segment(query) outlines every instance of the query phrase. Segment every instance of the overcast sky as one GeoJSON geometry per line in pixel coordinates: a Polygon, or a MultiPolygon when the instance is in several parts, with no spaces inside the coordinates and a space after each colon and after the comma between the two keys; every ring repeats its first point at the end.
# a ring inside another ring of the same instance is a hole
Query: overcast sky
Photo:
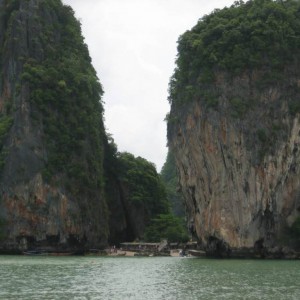
{"type": "Polygon", "coordinates": [[[210,13],[213,9],[231,5],[234,0],[77,0],[63,0],[64,3],[70,5],[74,9],[76,16],[82,23],[82,31],[89,49],[92,60],[105,93],[103,98],[105,110],[105,125],[108,133],[112,135],[120,151],[127,151],[137,156],[141,156],[154,163],[159,171],[164,163],[167,154],[166,125],[164,121],[165,115],[169,111],[168,96],[168,81],[174,70],[177,51],[177,41],[179,36],[187,30],[191,29],[204,14],[210,13]]]}

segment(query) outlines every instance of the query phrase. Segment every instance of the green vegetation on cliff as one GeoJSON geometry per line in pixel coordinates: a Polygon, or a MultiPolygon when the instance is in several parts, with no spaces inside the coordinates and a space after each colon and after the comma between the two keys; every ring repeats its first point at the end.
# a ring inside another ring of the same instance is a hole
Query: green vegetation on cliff
{"type": "Polygon", "coordinates": [[[203,113],[211,114],[211,118],[218,116],[225,117],[244,129],[246,146],[254,153],[253,160],[255,164],[260,163],[267,154],[275,151],[277,142],[285,140],[291,125],[284,122],[285,115],[290,115],[291,119],[300,111],[300,86],[299,82],[300,56],[300,1],[292,1],[252,0],[247,2],[237,1],[229,8],[217,9],[201,18],[195,27],[183,34],[179,39],[177,65],[169,86],[169,100],[171,104],[171,113],[167,116],[168,126],[168,134],[181,120],[180,116],[191,103],[199,102],[203,113]]]}
{"type": "MultiPolygon", "coordinates": [[[[226,79],[229,84],[234,76],[241,76],[246,72],[250,75],[252,71],[259,70],[262,74],[252,82],[260,89],[276,84],[284,85],[289,95],[289,104],[291,113],[300,112],[300,88],[298,82],[287,82],[284,75],[287,65],[298,64],[300,51],[300,2],[291,0],[283,1],[261,0],[252,0],[247,2],[237,1],[230,7],[221,10],[217,9],[210,14],[201,18],[195,27],[181,36],[178,43],[177,69],[171,79],[170,84],[169,101],[175,105],[181,105],[187,102],[200,99],[209,107],[217,109],[221,96],[216,83],[225,71],[226,79]]],[[[239,95],[232,95],[231,108],[234,116],[239,118],[243,116],[251,106],[255,104],[255,99],[248,97],[239,97],[239,95]]]]}
{"type": "Polygon", "coordinates": [[[159,214],[166,213],[169,211],[169,204],[166,195],[165,187],[154,165],[145,159],[140,157],[135,157],[131,154],[126,152],[119,154],[118,158],[120,166],[119,169],[120,174],[119,174],[121,181],[125,183],[128,189],[129,201],[132,206],[137,207],[142,206],[147,213],[146,214],[150,219],[159,214]]]}
{"type": "Polygon", "coordinates": [[[171,214],[159,214],[156,218],[152,219],[150,225],[146,228],[144,238],[146,241],[153,242],[158,242],[163,239],[167,239],[169,243],[170,242],[186,242],[190,239],[185,228],[183,220],[171,214]]]}
{"type": "Polygon", "coordinates": [[[15,236],[19,232],[26,232],[24,239],[27,246],[41,239],[36,236],[43,236],[45,245],[51,244],[54,239],[58,245],[102,247],[107,241],[109,233],[109,214],[104,189],[105,182],[103,161],[105,144],[107,139],[103,122],[103,108],[101,99],[103,91],[91,62],[88,50],[81,32],[80,22],[75,18],[72,8],[63,4],[61,0],[14,0],[12,1],[0,1],[0,161],[1,176],[0,187],[2,198],[6,200],[0,203],[3,217],[12,228],[9,238],[11,247],[17,247],[20,240],[15,236]],[[24,209],[10,212],[10,204],[17,198],[24,209]],[[45,191],[39,195],[38,189],[45,191]],[[31,190],[28,194],[23,190],[31,190]]]}
{"type": "Polygon", "coordinates": [[[170,242],[187,242],[189,238],[185,217],[185,213],[184,200],[182,194],[178,190],[178,180],[176,168],[175,159],[173,154],[169,149],[167,156],[166,161],[162,168],[161,173],[161,178],[166,188],[167,198],[171,208],[171,214],[161,214],[152,220],[150,224],[146,229],[144,237],[146,241],[154,242],[158,242],[163,239],[166,239],[170,242]]]}
{"type": "Polygon", "coordinates": [[[111,230],[110,241],[115,244],[126,241],[132,241],[136,239],[142,239],[150,223],[160,215],[168,215],[170,210],[165,186],[160,176],[157,172],[154,164],[141,157],[137,157],[127,152],[121,153],[117,151],[117,147],[110,137],[109,142],[106,147],[105,156],[104,164],[105,168],[106,188],[106,195],[110,212],[110,226],[111,230]],[[126,226],[124,228],[124,222],[126,222],[126,226]]]}
{"type": "MultiPolygon", "coordinates": [[[[59,243],[61,237],[69,238],[71,244],[96,246],[111,241],[116,243],[143,236],[145,228],[151,220],[161,214],[169,214],[169,206],[164,185],[154,165],[141,157],[135,157],[128,153],[119,153],[112,139],[105,131],[103,122],[102,87],[99,82],[81,32],[80,23],[74,16],[72,8],[63,4],[61,0],[39,0],[33,1],[14,0],[0,2],[0,131],[0,164],[1,176],[0,189],[6,200],[1,202],[7,224],[12,223],[9,217],[13,218],[17,228],[27,232],[28,236],[23,238],[29,243],[34,243],[37,239],[37,234],[48,237],[48,233],[41,221],[48,222],[52,231],[58,232],[54,239],[59,243]],[[17,198],[25,211],[8,216],[5,205],[10,205],[17,198]],[[34,185],[39,178],[42,173],[42,180],[38,187],[34,185]],[[39,188],[46,191],[41,197],[39,188]],[[31,191],[26,196],[22,189],[31,191]],[[57,202],[58,208],[52,209],[57,202]],[[35,223],[27,220],[35,219],[35,223]],[[28,213],[28,218],[23,216],[28,213]]],[[[16,245],[20,239],[10,236],[16,245]]],[[[0,234],[5,225],[0,223],[0,234]]]]}
{"type": "Polygon", "coordinates": [[[175,159],[173,153],[169,150],[166,161],[162,168],[161,173],[161,177],[166,187],[167,195],[169,201],[171,206],[172,212],[175,216],[180,217],[184,217],[185,213],[182,195],[177,191],[177,187],[178,179],[176,169],[175,159]]]}
{"type": "Polygon", "coordinates": [[[210,14],[201,18],[195,27],[185,33],[179,38],[178,47],[177,67],[170,81],[169,99],[171,106],[170,113],[167,117],[168,125],[168,142],[170,149],[174,154],[180,177],[180,186],[188,209],[187,213],[190,229],[196,233],[207,249],[207,253],[228,249],[237,245],[253,248],[267,249],[276,246],[291,245],[293,249],[299,240],[299,222],[297,218],[294,224],[290,224],[291,219],[299,215],[299,129],[300,104],[300,1],[251,0],[246,2],[236,1],[231,7],[220,10],[215,10],[210,14]],[[279,241],[281,235],[286,235],[288,243],[279,241]]]}
{"type": "MultiPolygon", "coordinates": [[[[183,205],[180,195],[176,193],[176,184],[177,180],[174,168],[174,158],[169,154],[162,172],[164,175],[162,176],[158,174],[154,165],[150,162],[140,157],[135,157],[131,154],[126,152],[117,154],[119,179],[125,187],[131,212],[129,213],[138,219],[137,215],[142,216],[142,223],[138,224],[143,229],[140,238],[149,242],[159,242],[163,239],[167,239],[170,242],[185,242],[189,239],[186,226],[183,218],[184,214],[183,205]]],[[[132,223],[140,221],[132,220],[132,223]]]]}
{"type": "Polygon", "coordinates": [[[1,171],[4,165],[7,152],[6,151],[4,145],[4,141],[7,135],[9,130],[11,127],[13,122],[13,118],[9,115],[5,114],[1,116],[0,117],[0,171],[1,171]]]}
{"type": "Polygon", "coordinates": [[[102,88],[93,69],[87,47],[81,34],[80,24],[74,16],[73,10],[68,6],[63,6],[60,1],[41,1],[39,5],[40,14],[34,20],[40,28],[33,40],[33,48],[39,49],[40,53],[32,52],[26,57],[21,58],[24,62],[21,79],[23,84],[28,84],[30,91],[30,102],[32,106],[32,117],[35,122],[43,126],[47,145],[48,158],[43,175],[48,180],[59,173],[66,174],[66,184],[69,189],[76,193],[83,189],[87,190],[98,188],[103,184],[102,166],[104,129],[102,122],[103,108],[101,102],[102,88]],[[42,17],[45,13],[56,15],[56,22],[46,22],[42,17]]]}

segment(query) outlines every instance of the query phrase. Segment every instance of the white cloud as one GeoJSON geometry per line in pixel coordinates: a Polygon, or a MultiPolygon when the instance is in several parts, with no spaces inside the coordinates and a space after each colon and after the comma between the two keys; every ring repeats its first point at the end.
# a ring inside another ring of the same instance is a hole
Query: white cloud
{"type": "Polygon", "coordinates": [[[105,92],[103,99],[105,103],[105,122],[108,132],[112,134],[120,151],[127,151],[132,153],[136,156],[141,156],[156,164],[159,171],[164,163],[167,151],[166,144],[166,125],[163,120],[169,109],[167,99],[168,81],[173,72],[176,53],[176,42],[180,34],[194,26],[199,18],[217,8],[231,5],[234,0],[213,0],[209,1],[197,0],[63,0],[64,4],[71,5],[82,24],[82,31],[89,48],[93,63],[105,92]]]}

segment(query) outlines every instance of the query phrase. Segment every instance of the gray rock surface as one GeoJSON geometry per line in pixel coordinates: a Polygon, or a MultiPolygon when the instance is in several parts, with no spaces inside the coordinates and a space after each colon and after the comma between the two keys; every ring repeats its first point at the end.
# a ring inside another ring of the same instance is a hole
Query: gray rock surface
{"type": "MultiPolygon", "coordinates": [[[[247,249],[254,249],[262,255],[262,249],[271,249],[284,246],[285,231],[300,215],[300,116],[291,114],[288,107],[288,86],[275,83],[266,87],[262,90],[257,88],[257,84],[264,74],[257,71],[235,78],[229,82],[226,78],[226,74],[216,74],[217,80],[213,88],[218,91],[218,109],[207,109],[202,99],[192,100],[188,103],[180,106],[173,103],[168,124],[168,135],[169,147],[175,156],[179,177],[179,185],[184,196],[191,226],[209,253],[226,256],[232,251],[247,249]],[[250,98],[255,104],[244,115],[232,116],[233,108],[230,101],[234,96],[245,100],[250,98]],[[267,133],[265,140],[258,136],[262,130],[267,133]],[[276,124],[279,129],[275,133],[274,129],[276,124]]],[[[285,75],[290,85],[299,84],[299,66],[287,67],[285,75]]],[[[282,248],[277,248],[279,253],[282,248]]]]}

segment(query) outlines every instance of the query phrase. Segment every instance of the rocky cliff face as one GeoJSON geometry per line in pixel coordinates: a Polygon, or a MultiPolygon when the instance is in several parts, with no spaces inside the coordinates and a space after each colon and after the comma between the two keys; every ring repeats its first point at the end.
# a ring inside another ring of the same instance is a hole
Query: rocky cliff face
{"type": "MultiPolygon", "coordinates": [[[[211,241],[217,239],[231,248],[254,248],[261,243],[271,248],[276,245],[285,227],[291,225],[299,214],[300,208],[299,156],[300,126],[299,116],[290,116],[285,102],[281,102],[278,113],[283,116],[282,123],[286,136],[272,145],[272,150],[259,160],[259,156],[263,146],[257,140],[257,128],[265,122],[270,128],[276,119],[267,103],[272,96],[274,102],[278,101],[284,91],[271,87],[266,93],[260,96],[261,105],[239,121],[232,119],[226,109],[222,111],[206,111],[198,101],[190,104],[183,114],[180,109],[180,122],[169,126],[169,144],[176,157],[176,163],[179,173],[179,183],[188,208],[190,225],[194,225],[197,234],[208,248],[211,241]],[[252,146],[248,146],[252,139],[252,146]]],[[[220,82],[224,89],[222,96],[222,106],[228,105],[228,97],[226,93],[226,84],[220,82]]],[[[240,88],[243,79],[236,80],[230,88],[240,88]]]]}
{"type": "Polygon", "coordinates": [[[80,31],[80,26],[69,7],[63,6],[60,1],[26,0],[7,1],[0,0],[0,59],[1,69],[0,92],[0,138],[1,146],[0,211],[1,224],[0,245],[3,250],[21,250],[39,246],[60,249],[74,249],[90,247],[101,247],[107,242],[108,232],[108,215],[103,188],[102,170],[104,131],[100,98],[102,91],[90,62],[89,56],[80,31]]]}
{"type": "Polygon", "coordinates": [[[71,7],[62,5],[61,0],[0,0],[0,198],[0,253],[40,248],[50,251],[84,251],[91,248],[102,248],[109,243],[116,244],[123,241],[131,241],[142,236],[146,226],[154,215],[166,212],[168,207],[163,187],[154,166],[142,158],[135,158],[129,154],[123,155],[130,157],[127,164],[110,137],[106,134],[103,123],[102,90],[81,33],[80,24],[76,19],[71,7]]]}
{"type": "MultiPolygon", "coordinates": [[[[187,206],[190,229],[196,233],[209,254],[225,256],[243,252],[261,256],[268,255],[285,256],[286,246],[297,248],[289,238],[288,229],[300,216],[300,114],[292,108],[291,102],[299,101],[300,82],[299,57],[294,60],[293,64],[285,64],[281,69],[280,80],[274,77],[266,82],[271,67],[256,68],[241,72],[237,76],[215,65],[211,74],[214,79],[208,84],[199,84],[200,94],[190,94],[190,99],[184,103],[179,101],[183,96],[182,90],[191,89],[191,85],[181,85],[180,76],[184,74],[179,55],[179,67],[175,74],[177,93],[173,95],[170,115],[168,119],[168,133],[169,147],[175,156],[179,177],[179,184],[187,206]]],[[[197,57],[189,56],[190,62],[197,57]]]]}

